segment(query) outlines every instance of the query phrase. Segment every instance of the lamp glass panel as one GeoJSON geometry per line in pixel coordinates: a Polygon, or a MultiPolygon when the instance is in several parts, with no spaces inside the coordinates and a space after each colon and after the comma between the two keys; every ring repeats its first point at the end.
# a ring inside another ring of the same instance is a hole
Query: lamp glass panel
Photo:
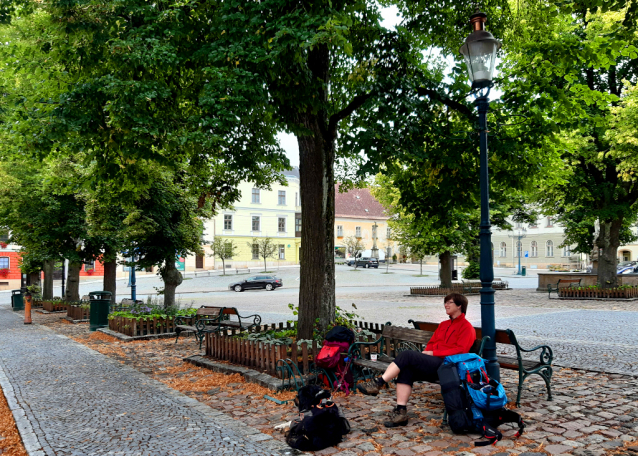
{"type": "Polygon", "coordinates": [[[466,62],[470,71],[472,81],[486,80],[492,80],[495,62],[495,57],[497,49],[497,41],[486,40],[484,41],[474,41],[467,44],[468,50],[468,55],[465,56],[466,62]]]}

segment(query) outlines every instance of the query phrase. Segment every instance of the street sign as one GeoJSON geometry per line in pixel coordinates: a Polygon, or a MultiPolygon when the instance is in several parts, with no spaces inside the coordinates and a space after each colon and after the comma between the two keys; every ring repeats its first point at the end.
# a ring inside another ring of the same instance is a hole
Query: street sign
{"type": "Polygon", "coordinates": [[[527,258],[529,257],[529,251],[525,251],[524,253],[524,257],[527,258]]]}

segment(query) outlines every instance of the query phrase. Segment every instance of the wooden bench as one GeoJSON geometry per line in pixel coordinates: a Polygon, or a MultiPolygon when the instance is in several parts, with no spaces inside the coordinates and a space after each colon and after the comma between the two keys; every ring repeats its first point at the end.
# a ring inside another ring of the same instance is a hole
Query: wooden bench
{"type": "Polygon", "coordinates": [[[551,298],[551,292],[556,292],[559,296],[559,289],[563,283],[563,288],[576,286],[577,287],[581,285],[581,279],[559,279],[556,285],[552,287],[552,284],[548,284],[548,298],[552,299],[551,298]]]}
{"type": "Polygon", "coordinates": [[[185,317],[181,316],[175,317],[176,344],[181,332],[194,332],[196,337],[199,340],[200,350],[206,333],[215,332],[220,332],[222,328],[247,329],[260,326],[261,322],[261,318],[258,314],[247,316],[241,316],[235,307],[225,307],[203,306],[197,310],[193,324],[189,325],[184,324],[185,317]],[[231,320],[231,316],[236,316],[238,320],[231,320]],[[253,321],[241,321],[251,319],[253,321]]]}
{"type": "MultiPolygon", "coordinates": [[[[423,351],[434,332],[430,331],[386,325],[383,329],[381,335],[376,341],[368,342],[355,342],[350,348],[348,355],[352,361],[355,384],[359,380],[371,377],[365,372],[374,371],[384,371],[400,352],[408,350],[423,351]],[[373,361],[369,358],[371,353],[378,353],[377,361],[373,361]]],[[[484,345],[488,338],[476,340],[470,352],[481,355],[484,345]]]]}
{"type": "MultiPolygon", "coordinates": [[[[497,358],[501,368],[515,370],[519,372],[518,394],[517,392],[516,406],[519,407],[523,383],[527,377],[533,374],[537,374],[541,376],[545,382],[548,394],[548,401],[552,400],[551,384],[550,384],[553,371],[551,364],[553,359],[553,353],[550,347],[546,345],[542,345],[529,349],[523,349],[519,344],[512,330],[503,330],[497,329],[495,335],[496,343],[501,344],[512,345],[516,348],[517,357],[510,356],[498,355],[497,358]],[[527,360],[522,358],[522,354],[536,351],[541,350],[539,360],[527,360]]],[[[408,320],[416,329],[421,330],[427,333],[431,333],[438,328],[438,323],[408,320]]],[[[475,327],[477,338],[482,338],[482,329],[479,327],[475,327]]]]}

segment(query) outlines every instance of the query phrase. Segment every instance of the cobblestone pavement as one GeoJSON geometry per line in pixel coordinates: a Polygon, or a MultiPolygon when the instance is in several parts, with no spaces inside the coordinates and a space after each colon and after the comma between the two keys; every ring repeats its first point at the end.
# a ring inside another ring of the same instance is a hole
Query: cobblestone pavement
{"type": "Polygon", "coordinates": [[[184,395],[135,370],[39,325],[26,326],[9,310],[1,309],[0,314],[0,385],[9,401],[29,455],[87,456],[108,454],[113,455],[252,455],[257,454],[278,455],[285,445],[221,412],[184,395]]]}
{"type": "MultiPolygon", "coordinates": [[[[518,440],[514,439],[515,429],[511,426],[502,426],[503,440],[494,447],[474,447],[473,442],[479,439],[479,435],[454,435],[441,422],[443,407],[438,385],[417,384],[408,407],[410,421],[407,427],[386,430],[382,424],[395,401],[394,386],[382,391],[378,397],[337,394],[336,401],[351,422],[352,431],[339,446],[314,453],[318,455],[363,456],[436,456],[449,455],[462,456],[483,455],[506,456],[512,455],[531,456],[556,455],[590,456],[617,455],[636,456],[638,452],[638,381],[636,377],[613,374],[602,374],[558,367],[553,379],[554,401],[548,401],[543,381],[538,377],[532,377],[525,384],[520,408],[515,409],[522,414],[527,425],[525,434],[518,440]]],[[[123,344],[104,338],[89,337],[87,325],[72,325],[58,322],[51,316],[37,316],[42,323],[46,322],[53,330],[69,335],[120,362],[129,365],[201,402],[273,437],[276,441],[283,441],[283,434],[273,431],[273,426],[296,417],[292,404],[279,405],[263,399],[264,389],[244,382],[238,375],[223,375],[181,362],[181,358],[197,352],[197,345],[193,338],[186,338],[177,345],[171,340],[164,340],[123,344]]],[[[516,391],[517,375],[514,371],[502,371],[502,382],[512,399],[516,391]]],[[[280,399],[291,399],[295,393],[268,393],[280,399]]]]}

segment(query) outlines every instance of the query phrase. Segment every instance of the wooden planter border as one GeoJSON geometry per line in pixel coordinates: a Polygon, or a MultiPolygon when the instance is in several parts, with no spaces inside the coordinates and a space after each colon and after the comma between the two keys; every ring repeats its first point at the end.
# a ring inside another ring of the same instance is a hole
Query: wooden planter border
{"type": "MultiPolygon", "coordinates": [[[[109,318],[109,329],[126,335],[132,337],[160,334],[175,333],[175,328],[174,317],[161,318],[155,317],[144,320],[142,319],[138,320],[128,317],[118,316],[113,318],[109,318]]],[[[183,318],[184,324],[190,325],[193,324],[193,317],[183,318]]]]}
{"type": "Polygon", "coordinates": [[[638,287],[624,288],[607,288],[603,289],[589,288],[578,289],[577,287],[566,287],[562,288],[559,288],[559,298],[586,299],[627,299],[638,298],[638,287]]]}
{"type": "MultiPolygon", "coordinates": [[[[205,339],[205,356],[218,360],[228,361],[232,363],[267,373],[278,378],[282,378],[282,371],[277,369],[277,362],[281,359],[289,359],[296,364],[304,375],[309,373],[311,364],[318,354],[321,347],[317,341],[288,344],[273,344],[262,341],[254,341],[232,337],[239,333],[234,330],[217,333],[207,333],[205,339]]],[[[369,341],[376,340],[376,336],[359,336],[359,341],[369,341]]]]}
{"type": "Polygon", "coordinates": [[[73,320],[89,320],[90,316],[90,308],[82,308],[81,305],[69,305],[67,309],[67,316],[73,320]]]}
{"type": "Polygon", "coordinates": [[[42,306],[43,310],[50,312],[57,312],[66,311],[68,307],[68,304],[62,304],[56,303],[49,301],[42,301],[42,306]]]}

